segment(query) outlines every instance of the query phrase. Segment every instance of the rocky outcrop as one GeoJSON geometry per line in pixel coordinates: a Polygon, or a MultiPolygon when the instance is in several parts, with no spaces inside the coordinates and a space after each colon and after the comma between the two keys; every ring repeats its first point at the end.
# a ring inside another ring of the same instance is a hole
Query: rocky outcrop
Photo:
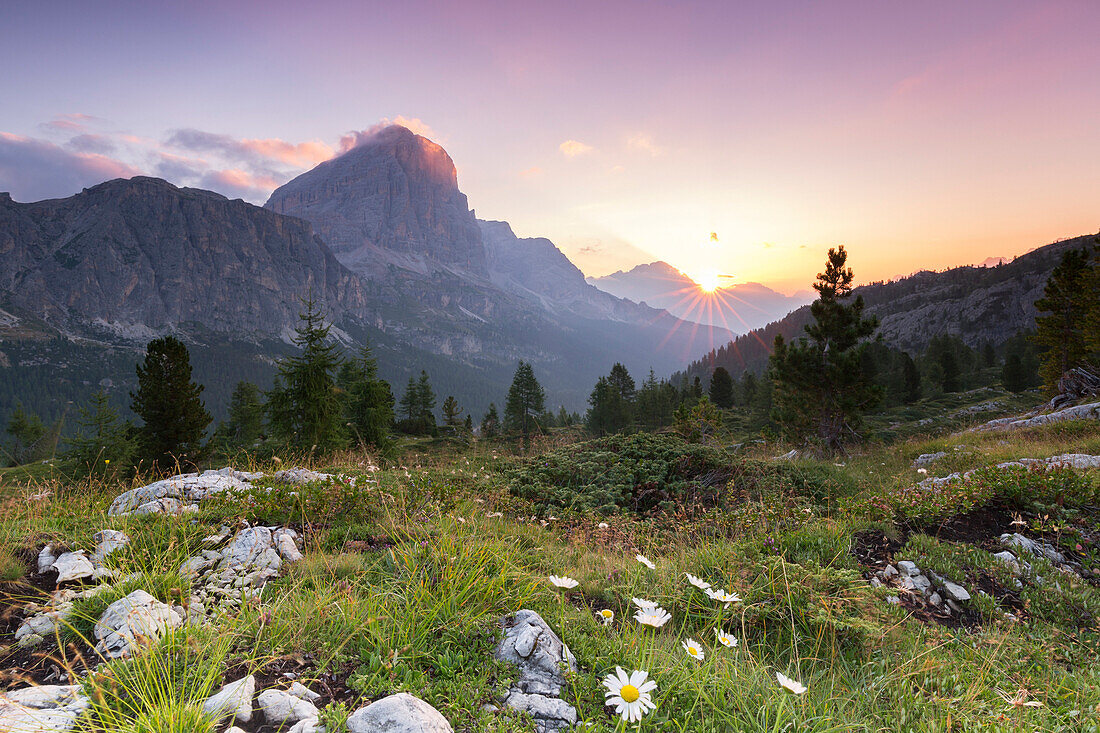
{"type": "Polygon", "coordinates": [[[0,731],[7,733],[47,733],[70,730],[76,726],[79,717],[89,706],[89,701],[83,694],[79,685],[47,685],[31,687],[0,693],[0,731]]]}
{"type": "Polygon", "coordinates": [[[1044,414],[1037,414],[1002,418],[993,420],[971,429],[974,432],[986,432],[1007,431],[1041,426],[1074,420],[1100,420],[1100,402],[1070,407],[1044,414]]]}
{"type": "Polygon", "coordinates": [[[128,595],[109,605],[94,627],[95,647],[96,652],[108,657],[122,657],[129,656],[139,649],[142,644],[156,641],[166,632],[183,624],[185,619],[173,608],[159,601],[144,590],[136,590],[128,595]]]}
{"type": "Polygon", "coordinates": [[[577,721],[577,710],[558,697],[567,681],[563,669],[575,672],[577,668],[575,656],[536,611],[524,609],[502,620],[503,637],[494,654],[497,659],[515,665],[517,669],[517,679],[502,700],[509,708],[533,717],[538,733],[570,729],[577,721]]]}
{"type": "Polygon", "coordinates": [[[407,693],[398,693],[378,700],[350,715],[346,722],[349,733],[452,733],[452,727],[442,714],[429,704],[407,693]]]}

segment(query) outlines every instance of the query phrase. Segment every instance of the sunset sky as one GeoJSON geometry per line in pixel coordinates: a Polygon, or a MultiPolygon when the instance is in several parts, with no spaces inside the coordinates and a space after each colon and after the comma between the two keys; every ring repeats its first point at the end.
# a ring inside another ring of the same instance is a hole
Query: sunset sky
{"type": "Polygon", "coordinates": [[[5,4],[0,29],[0,187],[19,201],[65,196],[108,178],[144,173],[262,203],[272,188],[339,151],[342,137],[385,120],[401,121],[445,146],[458,166],[460,185],[481,218],[508,220],[520,236],[549,236],[590,276],[661,258],[697,278],[720,273],[790,291],[807,288],[830,245],[847,244],[859,282],[1018,254],[1049,241],[1100,230],[1100,1],[1031,2],[996,0],[821,2],[277,2],[84,2],[5,4]]]}

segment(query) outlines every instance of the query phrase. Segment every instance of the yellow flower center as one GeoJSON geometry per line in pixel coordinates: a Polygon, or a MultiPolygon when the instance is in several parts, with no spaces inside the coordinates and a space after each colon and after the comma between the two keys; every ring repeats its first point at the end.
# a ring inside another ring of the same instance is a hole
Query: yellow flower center
{"type": "Polygon", "coordinates": [[[620,695],[625,702],[631,703],[637,700],[640,695],[638,688],[632,685],[628,684],[622,687],[620,691],[620,695]]]}
{"type": "Polygon", "coordinates": [[[609,609],[605,609],[601,611],[601,615],[605,618],[610,618],[612,615],[612,611],[608,610],[609,609]]]}
{"type": "Polygon", "coordinates": [[[688,650],[691,655],[696,656],[698,655],[698,651],[695,647],[691,646],[689,646],[688,650]]]}

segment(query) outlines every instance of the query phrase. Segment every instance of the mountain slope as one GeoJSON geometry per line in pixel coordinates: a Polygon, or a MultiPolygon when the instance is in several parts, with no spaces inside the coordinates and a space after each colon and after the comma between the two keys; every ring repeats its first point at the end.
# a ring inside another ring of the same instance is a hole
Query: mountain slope
{"type": "MultiPolygon", "coordinates": [[[[1021,331],[1034,327],[1036,312],[1033,302],[1041,296],[1049,275],[1067,250],[1095,245],[1096,235],[1086,235],[1042,246],[1007,263],[993,267],[964,266],[940,272],[923,271],[894,281],[873,283],[856,288],[854,292],[863,296],[868,312],[880,318],[878,333],[888,345],[913,353],[923,350],[933,336],[948,334],[957,335],[973,348],[987,342],[997,347],[1021,331]]],[[[686,372],[689,377],[699,376],[705,381],[716,366],[723,366],[734,376],[748,369],[759,373],[766,364],[775,336],[781,333],[787,340],[804,334],[803,328],[811,319],[809,306],[804,306],[782,319],[744,335],[690,364],[686,372]]]]}
{"type": "Polygon", "coordinates": [[[744,283],[719,288],[710,293],[704,292],[693,280],[665,262],[660,261],[637,266],[629,271],[621,271],[599,278],[590,278],[588,282],[613,295],[666,310],[682,319],[708,325],[715,325],[737,333],[743,333],[780,318],[808,302],[809,298],[783,295],[759,283],[744,283]]]}

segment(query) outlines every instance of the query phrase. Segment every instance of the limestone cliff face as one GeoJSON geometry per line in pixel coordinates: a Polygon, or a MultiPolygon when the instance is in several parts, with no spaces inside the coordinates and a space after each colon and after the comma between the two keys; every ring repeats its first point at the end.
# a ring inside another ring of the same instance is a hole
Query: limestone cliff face
{"type": "Polygon", "coordinates": [[[295,324],[301,307],[298,297],[311,293],[335,317],[364,310],[364,297],[359,279],[343,267],[306,222],[282,216],[206,191],[176,187],[160,179],[140,177],[106,182],[69,198],[23,204],[0,198],[0,288],[8,302],[62,328],[96,324],[124,332],[128,327],[158,330],[184,325],[236,333],[278,333],[295,324]]]}
{"type": "Polygon", "coordinates": [[[381,275],[391,264],[427,274],[434,266],[441,265],[483,276],[487,275],[484,250],[477,225],[464,194],[458,189],[455,165],[441,146],[396,124],[382,129],[357,147],[302,174],[274,191],[264,208],[310,221],[340,260],[351,269],[368,275],[381,275]]]}

